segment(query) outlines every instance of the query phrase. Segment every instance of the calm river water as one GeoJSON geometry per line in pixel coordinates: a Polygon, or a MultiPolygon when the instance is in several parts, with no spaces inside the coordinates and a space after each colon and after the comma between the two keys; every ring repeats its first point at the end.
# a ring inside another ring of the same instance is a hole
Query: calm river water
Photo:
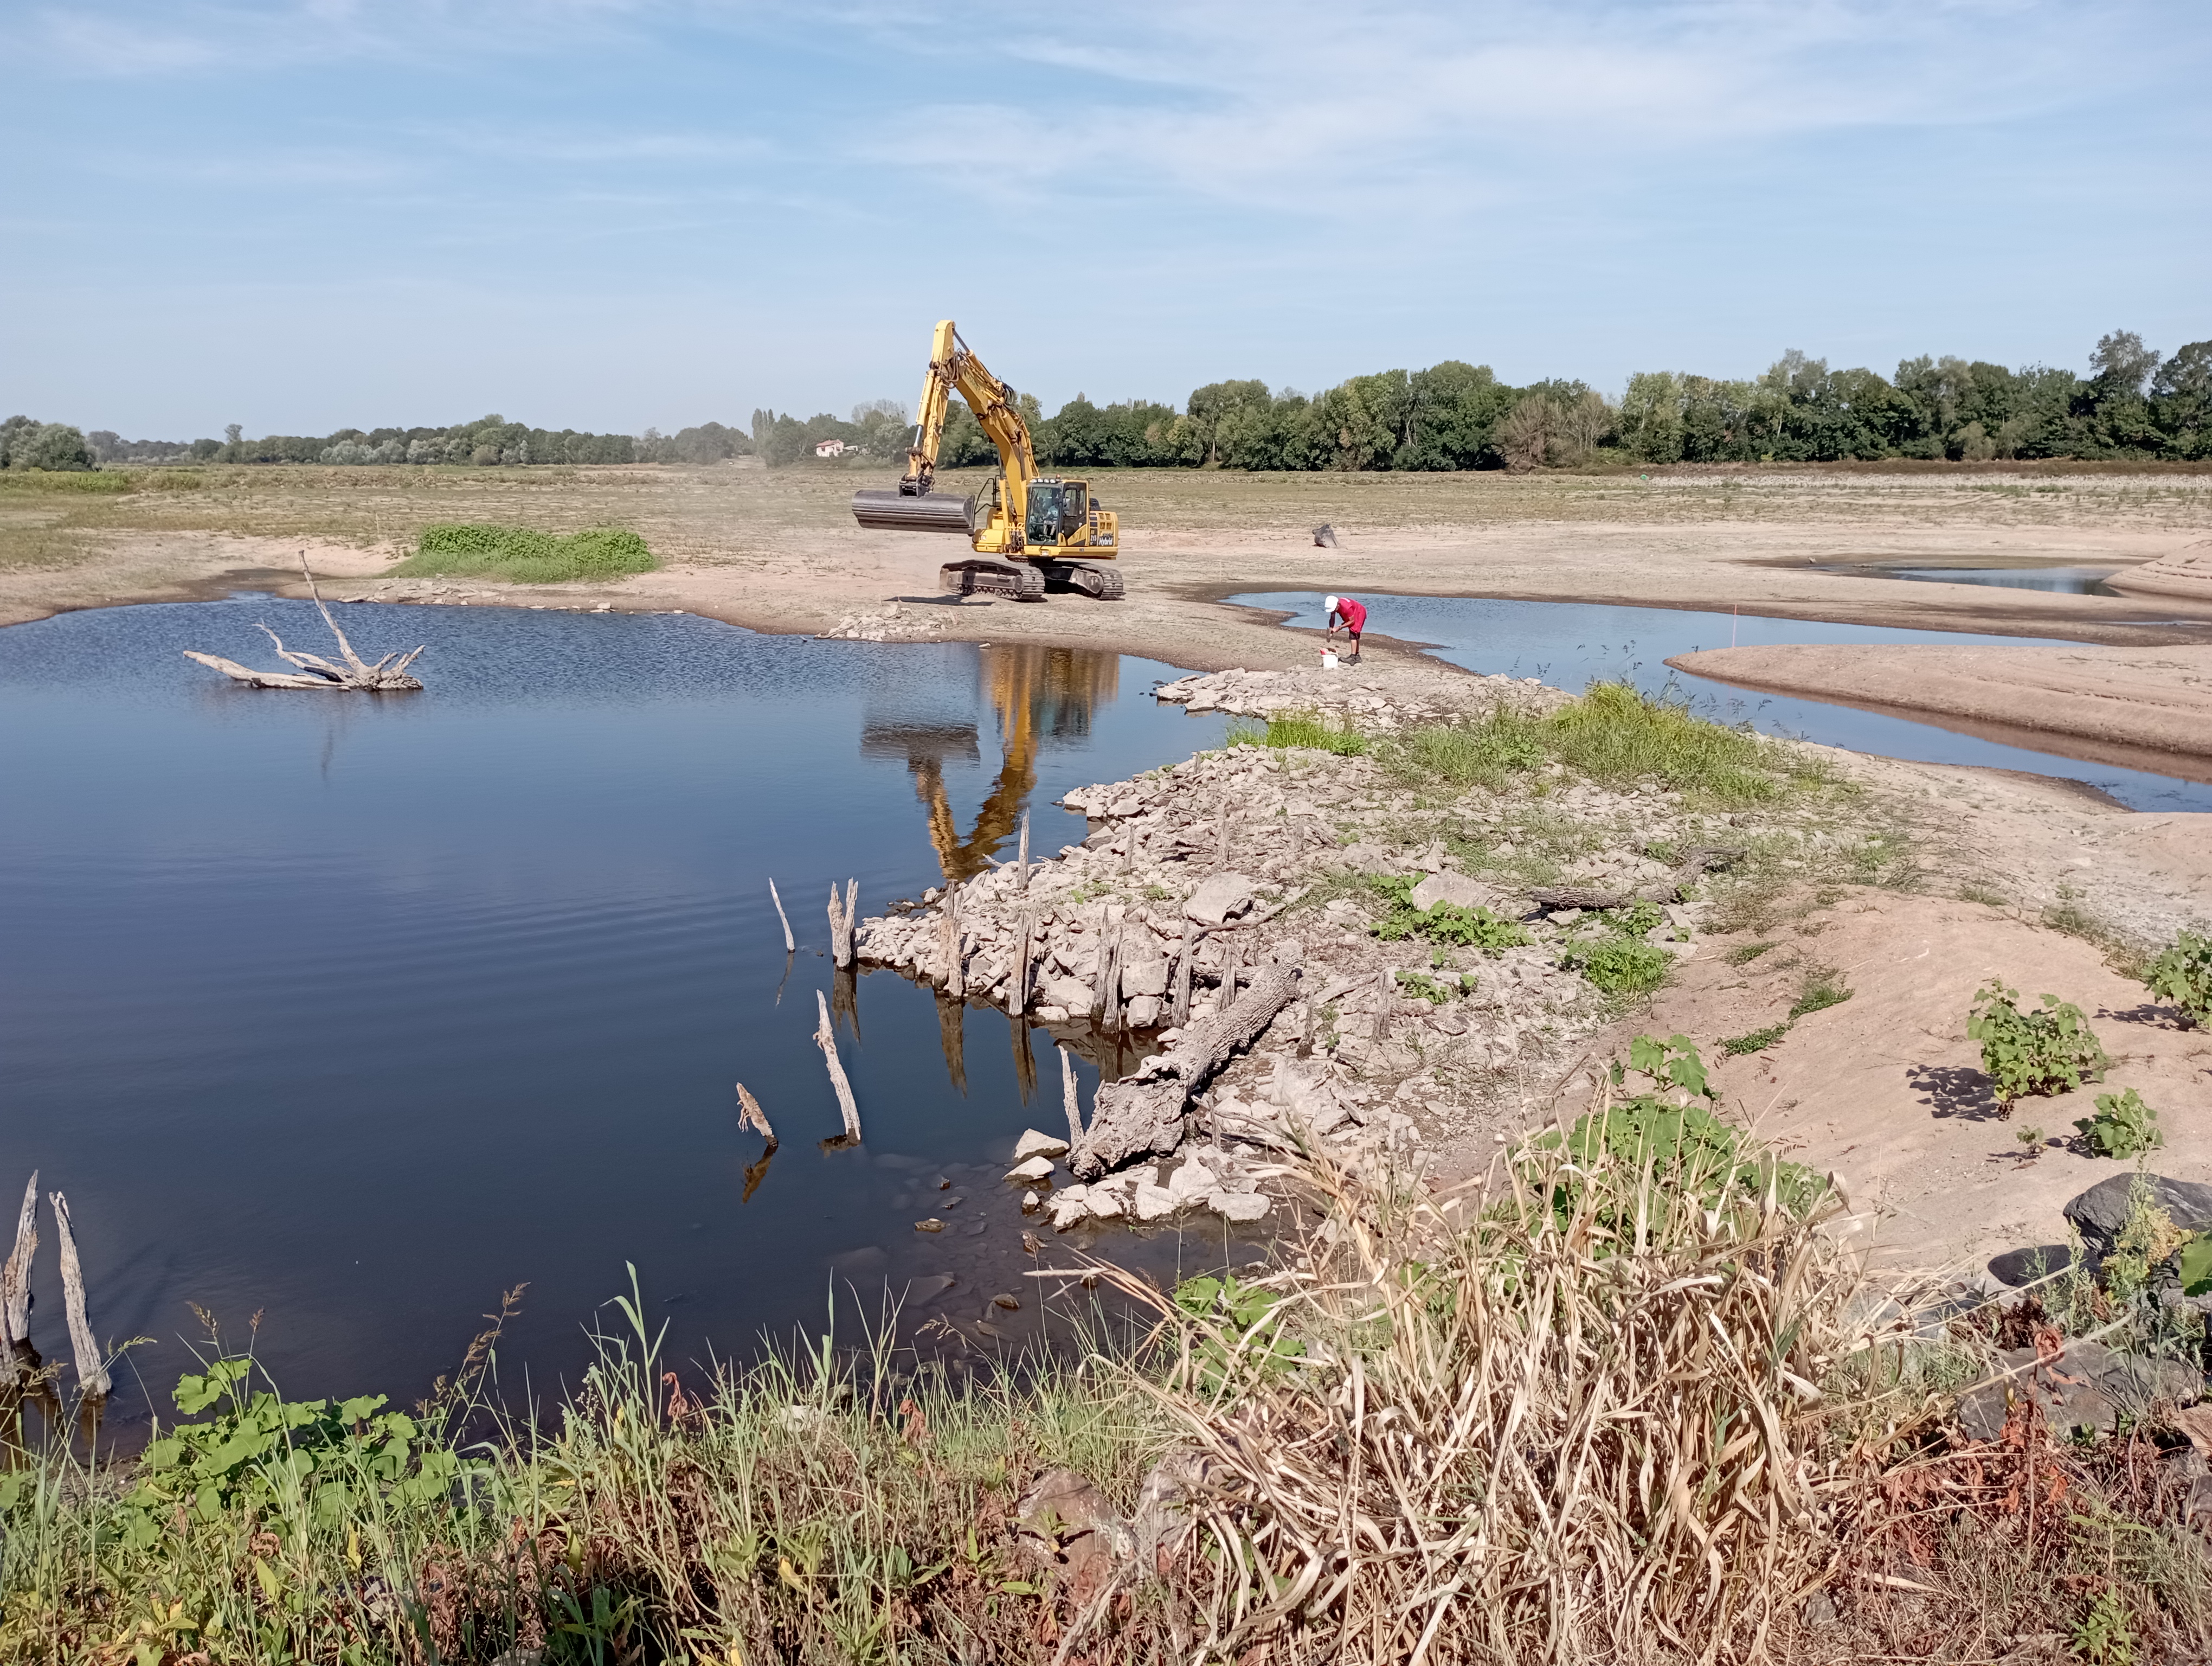
{"type": "MultiPolygon", "coordinates": [[[[223,603],[86,611],[0,631],[0,1185],[68,1193],[102,1337],[153,1336],[122,1368],[118,1409],[185,1369],[196,1302],[241,1336],[260,1311],[259,1349],[289,1392],[425,1391],[508,1285],[532,1286],[502,1355],[505,1383],[574,1375],[584,1327],[636,1266],[677,1359],[749,1352],[763,1333],[822,1327],[833,1286],[848,1320],[921,1278],[911,1316],[971,1323],[1000,1291],[1036,1307],[1016,1194],[999,1178],[1024,1126],[1064,1127],[1051,1041],[880,972],[861,977],[841,1043],[864,1118],[865,1149],[823,1153],[840,1122],[813,1033],[817,989],[835,994],[823,902],[831,881],[856,876],[867,912],[978,866],[1030,806],[1038,854],[1083,836],[1083,818],[1048,806],[1066,789],[1180,759],[1223,731],[1146,697],[1170,667],[1106,654],[969,646],[884,646],[750,635],[700,617],[353,605],[337,611],[357,645],[373,653],[423,641],[423,693],[372,697],[246,691],[182,659],[185,647],[273,664],[254,619],[320,650],[323,628],[306,605],[253,595],[223,603]],[[757,1093],[784,1141],[764,1174],[747,1174],[763,1144],[735,1120],[735,1081],[757,1093]],[[776,878],[800,943],[789,970],[766,885],[776,878]],[[1016,1049],[1025,1043],[1043,1088],[1031,1101],[1016,1049]]],[[[67,1353],[50,1222],[40,1260],[33,1341],[49,1358],[67,1353]]],[[[1142,1254],[1163,1274],[1223,1255],[1219,1228],[1155,1239],[1142,1254]]]]}

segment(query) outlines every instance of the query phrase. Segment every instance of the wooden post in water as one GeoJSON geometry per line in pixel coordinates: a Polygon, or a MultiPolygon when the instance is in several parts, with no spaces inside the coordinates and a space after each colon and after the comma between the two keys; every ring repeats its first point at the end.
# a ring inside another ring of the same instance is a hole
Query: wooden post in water
{"type": "Polygon", "coordinates": [[[1029,1000],[1034,921],[1031,914],[1025,907],[1021,916],[1013,964],[1008,981],[1007,1007],[1010,1017],[1018,1018],[1025,1015],[1029,1000]]]}
{"type": "Polygon", "coordinates": [[[13,1250],[0,1274],[0,1327],[4,1327],[4,1342],[11,1347],[28,1341],[30,1295],[28,1281],[39,1237],[37,1228],[37,1171],[33,1172],[24,1195],[13,1250]]]}
{"type": "Polygon", "coordinates": [[[827,1001],[817,988],[818,1027],[814,1038],[824,1054],[826,1067],[842,1111],[846,1140],[857,1145],[861,1140],[861,1129],[853,1091],[838,1055],[827,1001]]]}
{"type": "Polygon", "coordinates": [[[1018,892],[1025,895],[1029,878],[1030,812],[1025,807],[1021,818],[1016,867],[1016,886],[1018,892]]]}
{"type": "Polygon", "coordinates": [[[787,955],[795,952],[795,944],[791,927],[780,898],[775,881],[771,877],[769,881],[769,888],[782,927],[783,936],[787,955]]]}
{"type": "Polygon", "coordinates": [[[965,983],[959,913],[960,885],[957,880],[949,880],[941,898],[939,921],[940,952],[945,964],[944,988],[956,999],[964,999],[965,983]]]}
{"type": "Polygon", "coordinates": [[[842,969],[851,964],[854,958],[854,933],[857,921],[857,879],[849,879],[842,903],[836,884],[831,885],[828,905],[828,916],[830,931],[833,964],[842,969]]]}
{"type": "Polygon", "coordinates": [[[81,1395],[87,1399],[105,1399],[112,1385],[87,1316],[85,1288],[65,1196],[59,1190],[48,1196],[56,1219],[66,1316],[75,1353],[81,1395]]]}
{"type": "Polygon", "coordinates": [[[1064,1107],[1071,1134],[1071,1164],[1082,1146],[1085,1135],[1079,1102],[1077,1080],[1069,1049],[1063,1043],[1058,1048],[1061,1067],[1064,1107]]]}

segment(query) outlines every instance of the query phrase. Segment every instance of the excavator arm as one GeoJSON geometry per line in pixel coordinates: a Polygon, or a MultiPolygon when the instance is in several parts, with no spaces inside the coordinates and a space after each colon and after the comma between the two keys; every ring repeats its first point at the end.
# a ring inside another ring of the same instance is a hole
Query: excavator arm
{"type": "Polygon", "coordinates": [[[1013,391],[993,374],[959,337],[953,320],[947,319],[936,325],[906,471],[898,488],[902,496],[920,496],[931,493],[951,397],[956,392],[966,402],[997,450],[1012,496],[1024,496],[1027,482],[1038,474],[1034,451],[1013,391]]]}

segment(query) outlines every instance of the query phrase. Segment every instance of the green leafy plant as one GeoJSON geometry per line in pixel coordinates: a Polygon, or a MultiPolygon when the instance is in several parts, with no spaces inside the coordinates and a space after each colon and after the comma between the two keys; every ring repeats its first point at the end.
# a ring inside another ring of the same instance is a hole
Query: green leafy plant
{"type": "Polygon", "coordinates": [[[2144,982],[2151,993],[2179,1006],[2191,1023],[2199,1028],[2212,1028],[2212,935],[2184,931],[2175,942],[2154,959],[2147,969],[2144,982]]]}
{"type": "MultiPolygon", "coordinates": [[[[1636,1167],[1650,1164],[1656,1175],[1716,1206],[1730,1191],[1747,1197],[1763,1189],[1771,1171],[1785,1206],[1802,1210],[1819,1196],[1825,1184],[1802,1165],[1746,1157],[1738,1132],[1707,1109],[1718,1097],[1699,1053],[1687,1037],[1678,1033],[1662,1041],[1645,1034],[1634,1037],[1626,1062],[1614,1061],[1607,1075],[1615,1089],[1625,1089],[1632,1074],[1644,1078],[1643,1088],[1580,1118],[1565,1135],[1565,1153],[1575,1164],[1589,1165],[1604,1155],[1636,1167]]],[[[1533,1142],[1537,1149],[1558,1150],[1563,1137],[1555,1131],[1533,1142]]],[[[1555,1208],[1566,1200],[1554,1196],[1555,1208]]]]}
{"type": "Polygon", "coordinates": [[[1656,945],[1627,935],[1617,935],[1595,940],[1586,939],[1569,945],[1561,959],[1569,969],[1579,970],[1592,985],[1609,994],[1640,994],[1656,990],[1663,982],[1672,963],[1669,955],[1656,945]]]}
{"type": "Polygon", "coordinates": [[[1776,1044],[1785,1037],[1791,1025],[1784,1021],[1736,1037],[1724,1039],[1721,1043],[1723,1053],[1729,1056],[1743,1056],[1760,1052],[1776,1044]]]}
{"type": "Polygon", "coordinates": [[[2044,1129],[2039,1127],[2020,1129],[2014,1135],[2015,1140],[2023,1148],[2021,1155],[2023,1162],[2033,1162],[2042,1156],[2045,1136],[2044,1129]]]}
{"type": "Polygon", "coordinates": [[[2095,1114],[2074,1122],[2089,1152],[2099,1156],[2125,1159],[2165,1146],[2164,1134],[2156,1127],[2158,1113],[2142,1100],[2136,1090],[2128,1089],[2121,1092],[2097,1095],[2095,1114]]]}
{"type": "Polygon", "coordinates": [[[1397,984],[1408,994],[1440,1006],[1455,999],[1474,994],[1477,986],[1475,979],[1470,975],[1461,974],[1456,979],[1440,979],[1422,972],[1401,970],[1394,974],[1397,984]]]}
{"type": "Polygon", "coordinates": [[[2018,1004],[2018,991],[1995,980],[1977,992],[1967,1025],[1969,1037],[1981,1043],[1983,1067],[1992,1081],[2002,1114],[2007,1116],[2020,1097],[2065,1091],[2078,1087],[2084,1077],[2096,1080],[2111,1062],[2077,1006],[2043,994],[2039,1010],[2022,1011],[2018,1004]]]}
{"type": "MultiPolygon", "coordinates": [[[[1241,1339],[1235,1349],[1238,1363],[1249,1368],[1255,1365],[1262,1376],[1277,1375],[1304,1358],[1304,1343],[1282,1333],[1279,1293],[1237,1280],[1233,1274],[1187,1279],[1176,1286],[1175,1305],[1194,1317],[1225,1319],[1241,1339]]],[[[1214,1392],[1227,1382],[1231,1364],[1231,1348],[1209,1338],[1197,1350],[1193,1362],[1200,1385],[1214,1392]]]]}
{"type": "Polygon", "coordinates": [[[2100,1594],[2074,1627],[2071,1639],[2072,1652],[2090,1666],[2132,1666],[2135,1657],[2133,1638],[2126,1608],[2116,1592],[2108,1589],[2100,1594]]]}
{"type": "Polygon", "coordinates": [[[213,1522],[242,1504],[262,1516],[282,1535],[298,1506],[304,1504],[317,1527],[331,1528],[359,1511],[365,1496],[374,1493],[403,1503],[428,1502],[449,1492],[463,1467],[457,1453],[425,1436],[422,1426],[404,1414],[383,1411],[385,1395],[362,1396],[343,1401],[286,1402],[270,1387],[252,1387],[258,1366],[250,1356],[217,1357],[202,1371],[180,1377],[172,1398],[185,1416],[213,1412],[204,1420],[158,1426],[141,1457],[139,1484],[121,1503],[122,1538],[135,1549],[153,1546],[182,1518],[213,1522]]]}
{"type": "Polygon", "coordinates": [[[1508,947],[1526,945],[1533,939],[1520,922],[1501,919],[1485,906],[1467,907],[1440,902],[1424,910],[1412,901],[1412,893],[1419,881],[1407,876],[1370,875],[1366,883],[1388,905],[1387,913],[1370,927],[1376,938],[1389,942],[1419,938],[1440,945],[1473,947],[1494,957],[1508,947]]]}

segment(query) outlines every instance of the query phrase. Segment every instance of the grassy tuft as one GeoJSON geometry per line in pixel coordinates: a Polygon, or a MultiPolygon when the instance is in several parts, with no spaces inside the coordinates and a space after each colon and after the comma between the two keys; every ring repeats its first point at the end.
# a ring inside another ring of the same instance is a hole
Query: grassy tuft
{"type": "Polygon", "coordinates": [[[1721,1044],[1723,1054],[1730,1057],[1745,1056],[1763,1051],[1779,1043],[1787,1034],[1791,1025],[1787,1021],[1741,1036],[1724,1039],[1721,1044]]]}
{"type": "Polygon", "coordinates": [[[612,527],[592,528],[565,537],[521,527],[473,524],[442,524],[424,528],[416,553],[392,570],[396,574],[489,577],[523,583],[605,581],[652,570],[657,563],[641,538],[635,532],[612,527]]]}
{"type": "Polygon", "coordinates": [[[1771,801],[1790,787],[1812,784],[1821,778],[1778,745],[1753,733],[1697,718],[1681,703],[1645,696],[1627,684],[1600,683],[1547,718],[1534,718],[1500,708],[1474,721],[1418,726],[1395,738],[1382,750],[1384,768],[1402,782],[1503,788],[1510,777],[1554,761],[1604,784],[1623,787],[1651,781],[1724,808],[1771,801]]]}
{"type": "Polygon", "coordinates": [[[1366,737],[1352,727],[1333,727],[1321,714],[1312,712],[1279,712],[1271,715],[1264,727],[1246,721],[1232,723],[1226,736],[1229,745],[1251,744],[1272,748],[1316,750],[1340,756],[1363,756],[1370,749],[1366,737]]]}
{"type": "Polygon", "coordinates": [[[33,469],[0,469],[0,491],[90,496],[112,496],[130,493],[139,482],[136,477],[121,471],[53,471],[33,469]]]}
{"type": "Polygon", "coordinates": [[[1850,999],[1853,993],[1834,967],[1819,966],[1807,969],[1802,979],[1798,996],[1787,1015],[1791,1021],[1840,1004],[1850,999]]]}

